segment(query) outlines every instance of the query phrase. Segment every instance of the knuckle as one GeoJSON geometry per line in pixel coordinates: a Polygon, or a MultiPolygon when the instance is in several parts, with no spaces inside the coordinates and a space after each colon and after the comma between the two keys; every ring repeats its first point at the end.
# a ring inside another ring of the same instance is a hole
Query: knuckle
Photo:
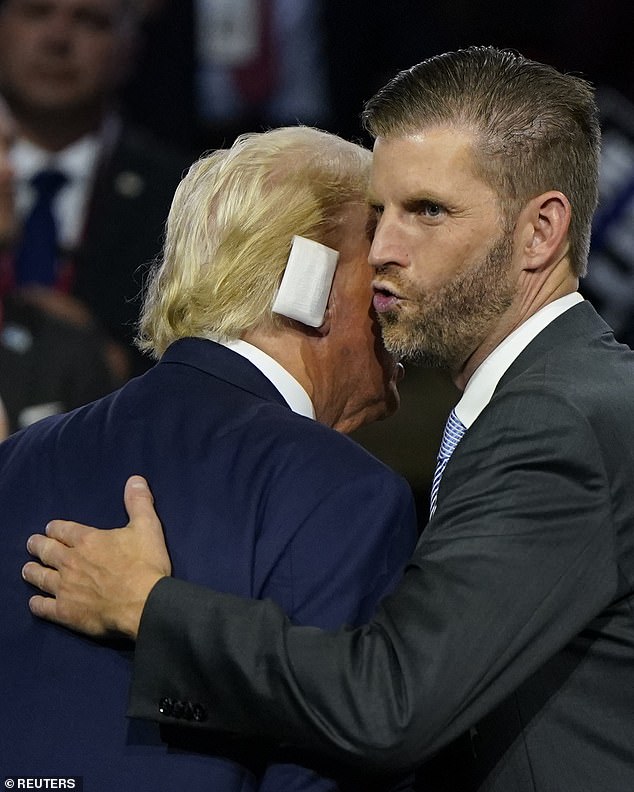
{"type": "Polygon", "coordinates": [[[94,535],[96,532],[92,529],[80,532],[75,538],[75,546],[78,550],[85,551],[89,551],[93,547],[95,543],[94,539],[95,539],[94,535]]]}
{"type": "Polygon", "coordinates": [[[45,591],[50,591],[50,569],[42,567],[40,570],[39,576],[38,587],[45,591]]]}

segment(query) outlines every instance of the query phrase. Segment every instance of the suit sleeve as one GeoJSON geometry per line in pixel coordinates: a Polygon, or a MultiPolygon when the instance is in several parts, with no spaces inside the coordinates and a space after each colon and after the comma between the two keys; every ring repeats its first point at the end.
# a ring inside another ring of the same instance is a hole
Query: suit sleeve
{"type": "Polygon", "coordinates": [[[202,705],[200,727],[241,734],[262,735],[304,746],[336,758],[392,770],[418,764],[480,719],[574,637],[614,596],[617,572],[614,557],[609,486],[600,448],[589,423],[573,406],[556,395],[508,392],[499,398],[468,432],[446,469],[435,517],[426,529],[397,590],[383,602],[375,618],[363,627],[330,631],[293,625],[273,603],[246,601],[171,579],[160,580],[147,601],[137,645],[130,714],[161,721],[159,701],[170,689],[202,705]]]}

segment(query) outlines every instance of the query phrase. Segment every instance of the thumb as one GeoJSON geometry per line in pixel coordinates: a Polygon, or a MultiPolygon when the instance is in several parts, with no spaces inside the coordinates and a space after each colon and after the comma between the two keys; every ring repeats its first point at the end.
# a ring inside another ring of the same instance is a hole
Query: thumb
{"type": "Polygon", "coordinates": [[[143,534],[143,544],[147,551],[152,550],[156,561],[160,561],[166,570],[166,575],[171,573],[171,565],[165,542],[162,525],[154,507],[154,499],[148,484],[142,476],[134,475],[127,480],[124,490],[124,503],[129,519],[128,528],[138,534],[143,534]]]}
{"type": "Polygon", "coordinates": [[[124,503],[130,522],[136,525],[141,522],[146,523],[150,523],[155,522],[160,524],[158,517],[154,509],[154,499],[146,479],[138,475],[134,475],[129,477],[125,485],[124,492],[124,503]]]}
{"type": "Polygon", "coordinates": [[[124,500],[128,516],[132,518],[131,508],[135,513],[137,508],[141,508],[140,504],[145,501],[151,506],[154,501],[153,496],[146,479],[139,475],[131,475],[126,482],[124,492],[124,500]]]}

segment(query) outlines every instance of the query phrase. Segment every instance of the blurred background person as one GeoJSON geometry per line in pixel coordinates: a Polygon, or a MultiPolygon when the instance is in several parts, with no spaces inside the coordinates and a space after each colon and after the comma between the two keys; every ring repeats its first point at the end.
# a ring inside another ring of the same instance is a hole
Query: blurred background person
{"type": "MultiPolygon", "coordinates": [[[[80,325],[67,322],[44,309],[31,291],[26,289],[13,291],[0,295],[0,393],[3,399],[0,421],[0,438],[45,416],[67,410],[102,396],[114,388],[114,380],[107,365],[105,339],[97,327],[89,320],[80,325]]],[[[15,132],[15,125],[5,104],[0,97],[0,261],[10,255],[17,231],[17,223],[14,202],[13,169],[9,160],[9,152],[15,132]]]]}
{"type": "Polygon", "coordinates": [[[14,116],[16,132],[10,155],[14,172],[18,226],[12,257],[5,256],[0,285],[2,294],[27,289],[42,308],[62,320],[81,326],[98,325],[108,337],[108,361],[118,383],[148,365],[131,345],[137,319],[143,268],[159,252],[163,227],[173,192],[190,158],[166,146],[146,131],[128,126],[118,109],[118,91],[133,66],[139,11],[135,0],[0,0],[0,89],[14,116]]]}
{"type": "Polygon", "coordinates": [[[59,318],[31,299],[29,294],[12,293],[0,298],[0,389],[5,407],[9,431],[13,432],[27,426],[44,417],[63,412],[91,401],[113,390],[115,382],[107,361],[106,341],[100,330],[91,323],[76,325],[59,318]]]}

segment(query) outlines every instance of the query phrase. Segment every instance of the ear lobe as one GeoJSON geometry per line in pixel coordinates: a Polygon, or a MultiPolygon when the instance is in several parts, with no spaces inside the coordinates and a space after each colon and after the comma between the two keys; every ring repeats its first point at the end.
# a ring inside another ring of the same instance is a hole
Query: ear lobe
{"type": "Polygon", "coordinates": [[[568,234],[571,216],[571,209],[570,202],[564,194],[558,191],[550,191],[534,198],[526,208],[528,214],[527,221],[529,237],[524,248],[525,258],[525,269],[532,270],[538,270],[552,262],[560,259],[567,252],[569,243],[568,234]]]}

